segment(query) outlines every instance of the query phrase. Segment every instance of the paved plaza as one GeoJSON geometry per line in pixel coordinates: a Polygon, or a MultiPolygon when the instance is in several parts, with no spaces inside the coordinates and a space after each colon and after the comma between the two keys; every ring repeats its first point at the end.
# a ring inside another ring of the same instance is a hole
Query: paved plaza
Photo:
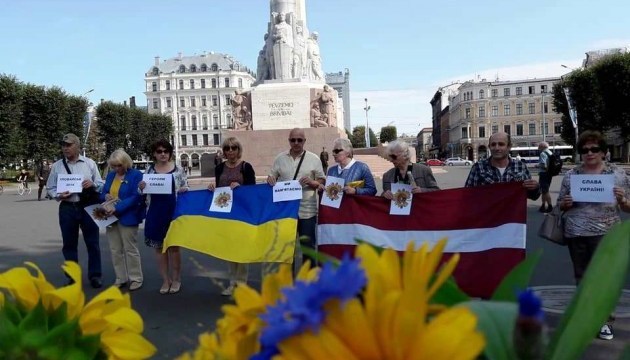
{"type": "MultiPolygon", "coordinates": [[[[170,359],[196,346],[198,333],[211,328],[220,314],[220,307],[231,300],[220,295],[221,288],[217,283],[225,282],[227,275],[227,266],[223,261],[183,249],[183,261],[182,290],[179,294],[159,295],[158,290],[161,283],[152,249],[145,246],[141,235],[139,247],[141,251],[145,281],[143,288],[131,293],[133,307],[142,315],[145,322],[145,336],[159,349],[156,358],[170,359]]],[[[20,265],[25,261],[32,261],[40,266],[50,281],[57,285],[63,284],[65,280],[60,268],[62,261],[60,232],[57,219],[57,203],[53,201],[37,201],[36,190],[29,195],[18,196],[14,187],[6,187],[0,198],[0,271],[20,265]]],[[[538,212],[540,201],[528,201],[528,225],[527,248],[528,254],[542,248],[544,254],[533,278],[533,286],[540,286],[549,307],[547,320],[551,327],[556,324],[571,292],[573,283],[571,263],[567,249],[538,238],[536,234],[544,215],[538,212]]],[[[583,359],[617,359],[624,345],[630,341],[630,291],[626,291],[619,305],[619,317],[615,324],[615,338],[612,342],[594,339],[583,359]]],[[[470,167],[445,167],[435,171],[435,176],[441,188],[453,188],[463,186],[470,167]]],[[[114,277],[109,250],[105,234],[101,230],[101,246],[104,271],[103,280],[106,286],[113,284],[114,277]]],[[[251,265],[250,270],[250,284],[258,287],[260,280],[258,265],[251,265]]],[[[553,200],[557,197],[561,178],[554,178],[551,189],[553,200]]],[[[85,285],[86,294],[90,299],[97,291],[85,285]]],[[[194,178],[193,188],[203,188],[203,181],[194,178]]],[[[81,243],[80,260],[86,261],[85,247],[81,243]]],[[[630,281],[626,280],[626,289],[630,289],[630,281]]]]}

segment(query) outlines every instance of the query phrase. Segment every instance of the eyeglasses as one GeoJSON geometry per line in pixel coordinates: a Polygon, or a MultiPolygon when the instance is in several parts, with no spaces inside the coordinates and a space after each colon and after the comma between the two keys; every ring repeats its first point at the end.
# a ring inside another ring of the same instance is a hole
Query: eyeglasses
{"type": "Polygon", "coordinates": [[[223,149],[224,153],[226,151],[232,150],[230,151],[236,151],[238,150],[238,146],[236,145],[232,145],[230,146],[224,146],[223,149]]]}
{"type": "Polygon", "coordinates": [[[342,149],[334,149],[331,151],[335,154],[338,154],[344,150],[342,149]]]}
{"type": "Polygon", "coordinates": [[[154,152],[157,154],[168,154],[171,153],[167,150],[163,150],[159,149],[154,152]]]}
{"type": "Polygon", "coordinates": [[[602,150],[600,147],[596,146],[588,148],[580,148],[579,152],[581,153],[579,154],[586,154],[590,152],[594,154],[598,153],[602,150]]]}
{"type": "Polygon", "coordinates": [[[300,143],[304,142],[304,139],[302,138],[291,138],[288,140],[292,143],[300,143]]]}
{"type": "Polygon", "coordinates": [[[390,154],[389,157],[391,160],[396,160],[398,156],[394,154],[390,154]]]}

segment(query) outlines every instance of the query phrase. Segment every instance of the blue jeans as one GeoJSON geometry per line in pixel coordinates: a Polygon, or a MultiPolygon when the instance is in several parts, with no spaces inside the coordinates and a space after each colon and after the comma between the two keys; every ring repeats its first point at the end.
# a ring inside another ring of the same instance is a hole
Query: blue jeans
{"type": "Polygon", "coordinates": [[[61,229],[63,244],[62,250],[65,260],[78,262],[78,247],[79,229],[81,229],[88,254],[88,279],[95,277],[101,277],[102,273],[99,239],[99,228],[94,222],[81,205],[77,203],[61,202],[59,206],[59,224],[61,229]]]}

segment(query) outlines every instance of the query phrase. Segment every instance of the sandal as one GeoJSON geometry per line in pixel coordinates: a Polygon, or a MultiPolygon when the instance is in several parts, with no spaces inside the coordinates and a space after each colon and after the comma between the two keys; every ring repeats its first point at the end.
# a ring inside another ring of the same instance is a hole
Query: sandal
{"type": "Polygon", "coordinates": [[[165,294],[169,293],[169,292],[171,285],[170,283],[163,284],[159,291],[160,294],[165,294]]]}
{"type": "Polygon", "coordinates": [[[174,294],[179,292],[181,288],[181,281],[173,281],[170,287],[169,292],[170,294],[174,294]]]}

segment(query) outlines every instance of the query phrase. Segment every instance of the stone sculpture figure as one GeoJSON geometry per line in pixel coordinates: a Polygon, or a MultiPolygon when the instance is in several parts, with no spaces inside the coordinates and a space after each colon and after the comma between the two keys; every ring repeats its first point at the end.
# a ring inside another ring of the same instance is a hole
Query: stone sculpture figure
{"type": "Polygon", "coordinates": [[[331,126],[336,124],[335,94],[332,90],[329,85],[324,85],[323,92],[318,96],[317,100],[320,106],[322,117],[327,124],[327,126],[331,126]]]}
{"type": "Polygon", "coordinates": [[[325,120],[324,122],[322,119],[322,115],[320,111],[320,107],[318,102],[313,102],[310,112],[310,123],[311,127],[327,127],[328,125],[325,120]]]}
{"type": "Polygon", "coordinates": [[[253,126],[252,121],[252,116],[251,112],[246,105],[243,105],[240,112],[239,117],[236,118],[235,123],[235,130],[252,130],[253,126]]]}
{"type": "Polygon", "coordinates": [[[296,24],[296,33],[294,39],[294,44],[293,63],[292,72],[293,78],[302,78],[304,74],[304,59],[306,48],[306,42],[304,37],[303,30],[302,26],[296,24]]]}
{"type": "Polygon", "coordinates": [[[308,67],[307,71],[309,79],[313,80],[322,81],[324,75],[322,69],[321,62],[320,51],[318,43],[318,32],[313,32],[309,38],[307,44],[307,49],[308,67]]]}
{"type": "Polygon", "coordinates": [[[268,79],[275,79],[275,72],[273,54],[273,44],[271,40],[268,33],[267,32],[264,36],[264,41],[265,43],[262,51],[264,52],[267,65],[268,77],[268,79]]]}
{"type": "Polygon", "coordinates": [[[279,13],[276,18],[276,23],[274,26],[272,35],[273,41],[273,60],[275,71],[275,79],[287,79],[291,77],[291,68],[293,61],[293,50],[294,46],[293,35],[293,29],[286,21],[286,14],[282,13],[279,13]]]}
{"type": "Polygon", "coordinates": [[[269,65],[267,61],[264,51],[264,47],[263,50],[259,51],[259,54],[257,62],[257,76],[256,80],[259,82],[263,80],[267,80],[270,78],[269,73],[269,65]]]}

